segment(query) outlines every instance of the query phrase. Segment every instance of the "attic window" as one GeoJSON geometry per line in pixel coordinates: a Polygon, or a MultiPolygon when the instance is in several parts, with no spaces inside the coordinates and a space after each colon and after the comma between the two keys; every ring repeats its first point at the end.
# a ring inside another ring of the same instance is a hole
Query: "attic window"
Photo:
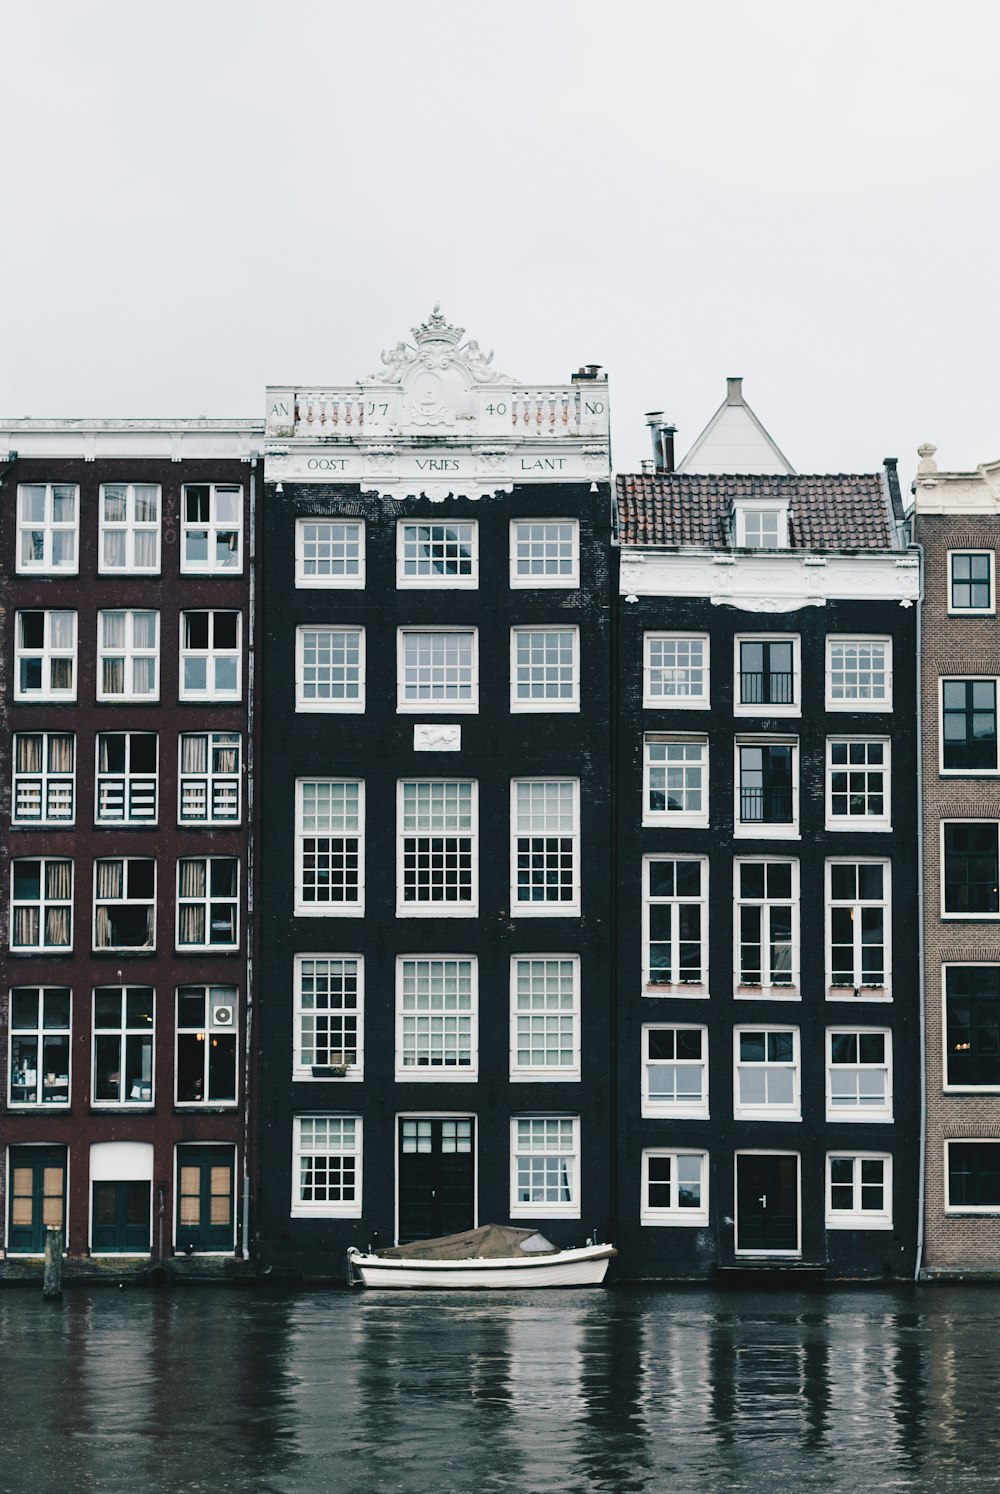
{"type": "Polygon", "coordinates": [[[736,502],[733,511],[734,542],[737,547],[755,549],[783,549],[788,547],[788,507],[786,503],[736,502]]]}

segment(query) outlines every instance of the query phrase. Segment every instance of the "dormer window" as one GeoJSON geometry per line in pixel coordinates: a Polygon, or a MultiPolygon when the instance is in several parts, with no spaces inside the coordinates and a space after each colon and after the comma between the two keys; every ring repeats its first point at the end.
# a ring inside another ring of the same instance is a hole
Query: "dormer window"
{"type": "Polygon", "coordinates": [[[733,505],[733,532],[735,545],[740,548],[759,549],[783,549],[788,547],[788,503],[770,501],[765,503],[742,500],[733,505]]]}

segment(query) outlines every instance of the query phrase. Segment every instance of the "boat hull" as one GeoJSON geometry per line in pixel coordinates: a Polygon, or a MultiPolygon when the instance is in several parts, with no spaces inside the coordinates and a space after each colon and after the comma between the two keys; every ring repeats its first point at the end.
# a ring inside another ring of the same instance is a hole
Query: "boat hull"
{"type": "Polygon", "coordinates": [[[599,1245],[563,1251],[536,1259],[528,1257],[439,1261],[388,1259],[353,1251],[348,1254],[352,1270],[366,1287],[398,1289],[520,1289],[598,1285],[604,1280],[611,1257],[616,1253],[613,1246],[599,1245]]]}

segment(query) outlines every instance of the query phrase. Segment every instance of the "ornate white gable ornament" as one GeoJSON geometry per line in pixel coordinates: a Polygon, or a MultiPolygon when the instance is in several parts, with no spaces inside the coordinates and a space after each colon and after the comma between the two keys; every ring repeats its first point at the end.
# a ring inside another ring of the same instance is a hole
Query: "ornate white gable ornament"
{"type": "Polygon", "coordinates": [[[512,385],[515,379],[492,368],[493,352],[485,353],[474,339],[462,344],[465,329],[449,323],[440,311],[440,303],[436,303],[427,321],[412,329],[414,346],[401,341],[381,353],[382,368],[361,381],[367,386],[399,384],[402,391],[402,421],[407,426],[452,430],[461,422],[475,421],[478,406],[471,393],[476,386],[485,384],[512,385]]]}

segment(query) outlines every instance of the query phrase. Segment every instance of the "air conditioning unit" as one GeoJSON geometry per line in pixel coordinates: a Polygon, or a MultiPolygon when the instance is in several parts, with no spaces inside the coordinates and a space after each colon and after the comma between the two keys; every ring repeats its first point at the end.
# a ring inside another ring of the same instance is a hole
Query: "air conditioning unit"
{"type": "Polygon", "coordinates": [[[233,1025],[235,1015],[233,1006],[220,1006],[216,1007],[213,1013],[213,1021],[215,1026],[229,1026],[233,1025]]]}

